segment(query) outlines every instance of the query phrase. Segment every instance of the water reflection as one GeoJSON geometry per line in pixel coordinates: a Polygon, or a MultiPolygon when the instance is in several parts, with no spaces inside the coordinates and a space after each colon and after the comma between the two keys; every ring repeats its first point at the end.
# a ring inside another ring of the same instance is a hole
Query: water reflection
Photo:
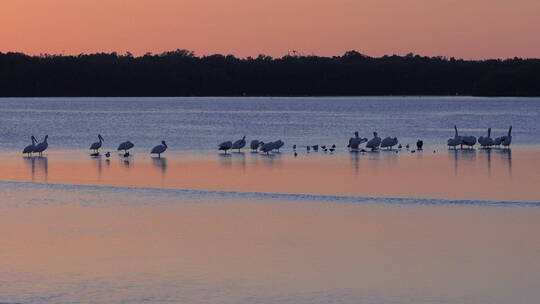
{"type": "Polygon", "coordinates": [[[235,163],[239,163],[241,168],[242,168],[242,171],[245,172],[246,166],[245,152],[231,152],[232,156],[235,160],[235,163]]]}
{"type": "Polygon", "coordinates": [[[507,164],[507,167],[508,175],[512,176],[512,152],[510,148],[506,149],[497,149],[495,150],[497,154],[498,155],[499,155],[501,160],[507,164]]]}
{"type": "Polygon", "coordinates": [[[359,174],[360,160],[360,152],[356,151],[352,151],[348,154],[350,154],[350,158],[351,165],[356,176],[357,175],[359,174]]]}
{"type": "Polygon", "coordinates": [[[227,154],[221,153],[219,154],[218,155],[219,159],[219,163],[221,167],[226,168],[231,168],[232,166],[232,156],[231,154],[227,154]]]}
{"type": "Polygon", "coordinates": [[[476,150],[474,149],[449,149],[448,154],[451,159],[453,159],[454,167],[454,176],[458,176],[459,167],[459,163],[461,162],[461,166],[465,168],[473,167],[474,166],[474,162],[476,158],[476,150]]]}
{"type": "Polygon", "coordinates": [[[486,159],[487,169],[488,176],[491,176],[491,155],[492,149],[480,149],[480,155],[483,156],[481,157],[486,159]]]}
{"type": "Polygon", "coordinates": [[[30,157],[24,157],[25,163],[30,166],[31,172],[31,180],[34,181],[36,180],[36,176],[42,176],[44,181],[47,181],[48,175],[48,161],[47,157],[43,156],[34,156],[30,157]]]}
{"type": "Polygon", "coordinates": [[[101,156],[97,155],[99,156],[92,157],[92,162],[97,169],[98,173],[98,181],[101,181],[102,171],[102,161],[101,156]]]}
{"type": "Polygon", "coordinates": [[[164,157],[152,157],[152,163],[154,167],[158,168],[161,172],[163,174],[165,174],[167,169],[167,159],[164,157]]]}

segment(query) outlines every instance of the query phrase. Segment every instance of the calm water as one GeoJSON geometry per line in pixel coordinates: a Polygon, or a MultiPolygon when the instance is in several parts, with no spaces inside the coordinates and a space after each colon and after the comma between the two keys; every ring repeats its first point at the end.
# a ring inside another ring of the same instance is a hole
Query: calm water
{"type": "Polygon", "coordinates": [[[96,134],[101,133],[105,139],[105,147],[109,149],[115,148],[119,142],[129,139],[135,143],[137,149],[145,151],[158,144],[161,139],[166,139],[171,150],[186,150],[209,151],[214,149],[216,144],[224,140],[235,140],[246,134],[248,139],[276,140],[280,138],[286,142],[288,147],[293,144],[302,145],[320,143],[334,143],[343,146],[356,129],[362,137],[371,137],[372,131],[377,131],[381,137],[397,136],[402,143],[413,143],[419,138],[423,139],[427,146],[445,145],[446,139],[453,135],[453,125],[457,124],[463,134],[482,135],[492,126],[493,137],[505,134],[509,125],[513,125],[514,144],[540,144],[539,130],[540,98],[482,98],[460,97],[455,98],[423,97],[367,98],[355,97],[351,98],[4,98],[0,99],[0,150],[18,150],[28,144],[30,135],[35,134],[40,139],[47,133],[51,149],[85,149],[96,140],[96,134]]]}
{"type": "Polygon", "coordinates": [[[311,303],[426,304],[457,303],[527,304],[540,302],[540,212],[539,129],[540,99],[504,98],[407,98],[78,98],[0,99],[0,303],[185,303],[194,304],[311,303]],[[423,138],[427,149],[413,154],[405,149],[399,152],[345,153],[344,144],[356,129],[362,137],[370,137],[373,130],[383,136],[397,136],[404,145],[423,138]],[[454,123],[464,133],[479,136],[492,126],[493,137],[505,134],[509,125],[513,125],[513,149],[445,150],[446,139],[452,136],[454,123]],[[286,141],[288,152],[266,155],[248,152],[217,154],[216,143],[242,137],[286,141]],[[119,142],[129,139],[136,144],[134,156],[126,159],[114,153],[110,158],[90,158],[86,149],[99,132],[105,137],[105,150],[113,150],[119,142]],[[50,147],[44,157],[23,157],[20,153],[33,133],[40,139],[48,133],[50,147]],[[290,145],[339,144],[338,153],[301,153],[296,158],[291,155],[290,145]],[[151,158],[147,152],[163,138],[171,147],[163,159],[151,158]]]}

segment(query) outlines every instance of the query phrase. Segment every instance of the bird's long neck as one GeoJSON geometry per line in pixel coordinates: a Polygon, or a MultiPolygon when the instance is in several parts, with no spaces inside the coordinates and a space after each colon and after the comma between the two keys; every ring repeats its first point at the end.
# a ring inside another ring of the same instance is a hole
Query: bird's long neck
{"type": "Polygon", "coordinates": [[[455,131],[455,137],[457,138],[458,137],[458,133],[457,126],[454,127],[455,131]]]}
{"type": "Polygon", "coordinates": [[[491,132],[491,128],[488,128],[488,137],[490,137],[491,132]]]}
{"type": "Polygon", "coordinates": [[[508,132],[508,136],[511,136],[512,127],[511,125],[508,132]]]}

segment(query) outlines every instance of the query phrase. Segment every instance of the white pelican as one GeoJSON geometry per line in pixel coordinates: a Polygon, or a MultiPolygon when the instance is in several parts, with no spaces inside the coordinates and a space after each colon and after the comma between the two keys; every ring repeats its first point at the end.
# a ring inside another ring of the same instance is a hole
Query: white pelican
{"type": "Polygon", "coordinates": [[[268,142],[270,143],[266,143],[261,146],[260,151],[261,151],[268,154],[275,148],[275,146],[274,142],[268,142]]]}
{"type": "Polygon", "coordinates": [[[385,137],[381,142],[380,147],[383,148],[387,148],[390,150],[396,145],[398,144],[398,140],[397,137],[392,138],[390,137],[385,137]]]}
{"type": "Polygon", "coordinates": [[[167,149],[168,147],[165,141],[163,140],[162,140],[160,145],[155,146],[151,151],[150,153],[153,154],[158,154],[158,158],[160,158],[160,154],[164,153],[167,149]]]}
{"type": "Polygon", "coordinates": [[[274,149],[278,151],[279,153],[279,149],[284,145],[284,142],[280,139],[275,142],[274,143],[274,149]]]}
{"type": "Polygon", "coordinates": [[[233,144],[231,141],[225,141],[218,145],[218,150],[222,150],[226,152],[225,153],[226,155],[228,149],[229,150],[232,148],[233,144]]]}
{"type": "Polygon", "coordinates": [[[371,149],[372,151],[378,149],[381,143],[381,139],[382,138],[378,137],[377,132],[373,132],[374,137],[371,139],[366,143],[366,147],[371,149]]]}
{"type": "Polygon", "coordinates": [[[423,148],[423,141],[419,139],[416,144],[417,148],[417,150],[422,150],[423,148]]]}
{"type": "Polygon", "coordinates": [[[360,138],[358,132],[354,132],[355,137],[351,137],[349,140],[349,143],[348,148],[355,150],[358,150],[360,144],[361,144],[368,141],[368,139],[366,138],[360,138]]]}
{"type": "Polygon", "coordinates": [[[500,146],[502,144],[502,140],[504,136],[500,136],[502,137],[496,137],[493,141],[493,145],[496,146],[500,146]]]}
{"type": "Polygon", "coordinates": [[[475,136],[462,136],[461,139],[461,147],[462,149],[464,144],[465,145],[471,147],[471,148],[476,144],[477,140],[475,136]]]}
{"type": "Polygon", "coordinates": [[[37,141],[33,135],[31,137],[32,144],[27,146],[24,148],[22,153],[31,155],[33,153],[36,146],[37,141]]]}
{"type": "Polygon", "coordinates": [[[240,152],[240,149],[244,147],[245,147],[246,143],[245,138],[247,136],[243,136],[242,139],[235,141],[232,146],[232,149],[238,149],[238,152],[240,152]]]}
{"type": "Polygon", "coordinates": [[[39,154],[41,157],[43,152],[44,151],[48,148],[48,144],[47,139],[48,141],[48,135],[46,135],[41,143],[37,144],[34,150],[34,152],[40,153],[39,154]]]}
{"type": "Polygon", "coordinates": [[[89,149],[92,150],[94,150],[95,153],[98,153],[98,151],[101,147],[104,140],[100,134],[98,134],[98,137],[99,141],[97,142],[92,143],[89,149]]]}
{"type": "Polygon", "coordinates": [[[256,140],[252,140],[250,144],[250,146],[251,150],[255,151],[258,150],[259,147],[264,144],[262,141],[256,140]]]}
{"type": "Polygon", "coordinates": [[[503,136],[501,140],[502,145],[506,147],[509,147],[511,145],[512,139],[511,130],[512,132],[512,126],[510,126],[508,132],[507,136],[503,136]]]}
{"type": "Polygon", "coordinates": [[[457,126],[454,126],[455,131],[455,135],[454,138],[452,138],[448,139],[447,144],[450,147],[454,147],[455,150],[456,146],[460,145],[462,141],[460,136],[458,134],[457,126]]]}
{"type": "Polygon", "coordinates": [[[124,150],[125,154],[125,155],[129,155],[127,151],[128,150],[134,147],[134,144],[128,140],[128,141],[123,142],[118,146],[117,151],[121,151],[124,150]]]}
{"type": "Polygon", "coordinates": [[[482,137],[481,141],[479,141],[481,146],[485,148],[489,148],[489,147],[493,146],[494,142],[492,138],[490,137],[491,133],[491,128],[488,128],[488,133],[487,137],[482,137]]]}

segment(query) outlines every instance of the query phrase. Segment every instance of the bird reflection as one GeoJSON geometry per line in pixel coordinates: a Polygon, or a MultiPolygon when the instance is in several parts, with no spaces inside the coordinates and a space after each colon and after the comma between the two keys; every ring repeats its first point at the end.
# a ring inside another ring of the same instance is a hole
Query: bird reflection
{"type": "Polygon", "coordinates": [[[96,166],[98,173],[98,181],[101,181],[102,169],[102,160],[101,156],[97,156],[92,158],[92,163],[96,166]]]}
{"type": "Polygon", "coordinates": [[[245,172],[246,165],[245,154],[244,152],[233,152],[231,153],[234,159],[234,163],[239,163],[243,171],[245,172]]]}
{"type": "Polygon", "coordinates": [[[164,157],[151,157],[153,166],[159,169],[162,173],[163,174],[165,174],[167,169],[167,159],[164,157]]]}
{"type": "Polygon", "coordinates": [[[130,159],[120,159],[120,161],[123,167],[127,168],[129,169],[132,164],[130,159]]]}
{"type": "Polygon", "coordinates": [[[26,157],[24,158],[25,162],[29,165],[31,169],[31,173],[32,181],[35,181],[36,177],[36,175],[41,175],[44,177],[44,181],[47,181],[48,175],[48,161],[47,157],[41,156],[37,156],[35,157],[26,157]]]}
{"type": "Polygon", "coordinates": [[[265,166],[269,168],[271,168],[280,167],[282,163],[282,154],[277,152],[273,152],[275,153],[263,154],[256,155],[261,159],[261,163],[265,166]]]}
{"type": "Polygon", "coordinates": [[[460,149],[462,150],[454,149],[448,149],[449,157],[453,158],[454,164],[454,175],[457,176],[458,172],[459,162],[463,162],[465,166],[470,166],[472,163],[476,158],[476,150],[474,149],[460,149]]]}
{"type": "Polygon", "coordinates": [[[510,148],[505,148],[507,149],[498,149],[494,150],[500,157],[501,161],[505,162],[507,163],[508,175],[512,176],[512,152],[510,148]]]}
{"type": "Polygon", "coordinates": [[[232,155],[230,154],[220,153],[219,155],[218,153],[220,167],[221,166],[225,168],[231,168],[232,166],[232,155]]]}
{"type": "Polygon", "coordinates": [[[354,170],[355,175],[357,175],[359,174],[360,158],[360,153],[354,151],[348,154],[350,154],[350,161],[354,170]]]}
{"type": "Polygon", "coordinates": [[[487,168],[488,176],[491,176],[491,157],[492,149],[481,149],[480,151],[482,156],[486,158],[487,164],[487,168]]]}

